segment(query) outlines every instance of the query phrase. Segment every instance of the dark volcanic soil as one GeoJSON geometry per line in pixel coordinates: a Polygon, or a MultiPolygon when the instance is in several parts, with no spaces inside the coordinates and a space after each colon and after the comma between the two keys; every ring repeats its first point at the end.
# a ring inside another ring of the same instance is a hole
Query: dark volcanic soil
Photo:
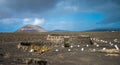
{"type": "MultiPolygon", "coordinates": [[[[70,45],[73,46],[68,48],[63,47],[63,45],[62,44],[58,45],[53,45],[53,48],[49,51],[45,53],[41,54],[36,54],[32,52],[33,53],[26,51],[24,51],[20,49],[17,49],[17,46],[19,42],[15,41],[15,42],[10,41],[12,42],[1,42],[0,47],[0,65],[26,65],[28,64],[22,63],[24,62],[20,60],[22,59],[26,59],[30,58],[35,59],[40,59],[42,61],[46,62],[46,64],[39,64],[40,65],[119,65],[120,63],[120,51],[116,49],[114,45],[117,45],[119,49],[120,47],[120,35],[117,31],[117,33],[113,32],[115,33],[106,33],[99,32],[95,33],[85,33],[92,36],[91,37],[100,40],[95,42],[99,43],[96,45],[90,45],[88,41],[89,41],[88,39],[84,40],[82,38],[78,41],[81,41],[70,45]],[[101,52],[106,50],[108,49],[115,49],[114,51],[110,52],[111,51],[107,52],[101,52]],[[107,43],[99,41],[102,40],[107,41],[107,43]],[[114,39],[117,39],[117,42],[114,42],[114,39]],[[110,43],[110,42],[113,44],[112,46],[110,43]],[[103,51],[98,51],[101,50],[103,51]]],[[[28,65],[38,65],[37,64],[31,63],[31,64],[28,65]]],[[[37,40],[39,38],[35,37],[32,38],[37,40]]],[[[35,35],[37,36],[37,34],[33,34],[35,35]]],[[[71,34],[73,33],[68,33],[71,34]]],[[[2,36],[1,33],[0,35],[2,36]]],[[[39,33],[38,36],[40,35],[39,33]]],[[[19,35],[18,36],[20,39],[19,35]]],[[[40,38],[42,38],[41,36],[40,38]]],[[[32,41],[31,39],[30,41],[32,41]]],[[[28,37],[29,39],[29,36],[28,37]]]]}

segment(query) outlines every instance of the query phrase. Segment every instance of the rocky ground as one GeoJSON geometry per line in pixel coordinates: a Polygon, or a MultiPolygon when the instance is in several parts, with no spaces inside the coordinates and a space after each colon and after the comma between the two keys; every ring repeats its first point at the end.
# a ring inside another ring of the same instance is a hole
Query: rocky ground
{"type": "MultiPolygon", "coordinates": [[[[37,54],[33,52],[25,51],[17,48],[17,46],[19,42],[1,42],[0,47],[0,65],[119,65],[120,61],[120,49],[119,51],[120,45],[120,36],[118,35],[116,35],[115,37],[115,33],[113,34],[114,36],[110,35],[107,35],[103,33],[99,36],[96,34],[91,37],[91,39],[85,39],[81,38],[79,41],[81,42],[72,43],[71,46],[66,48],[63,44],[57,45],[53,45],[52,49],[49,51],[42,54],[37,54]],[[94,45],[89,44],[89,40],[95,41],[97,43],[94,45]],[[102,35],[104,36],[101,36],[102,35]]],[[[112,34],[111,32],[110,34],[112,34]]]]}

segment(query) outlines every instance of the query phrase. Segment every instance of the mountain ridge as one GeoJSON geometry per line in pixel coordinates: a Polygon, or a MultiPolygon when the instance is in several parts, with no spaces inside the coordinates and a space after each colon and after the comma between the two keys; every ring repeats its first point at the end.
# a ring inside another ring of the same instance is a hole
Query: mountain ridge
{"type": "Polygon", "coordinates": [[[16,32],[47,32],[45,29],[39,26],[35,25],[27,24],[29,25],[26,25],[18,29],[16,32]]]}
{"type": "Polygon", "coordinates": [[[97,29],[85,30],[89,32],[90,31],[99,31],[97,32],[104,31],[111,31],[109,32],[114,31],[120,31],[120,28],[97,28],[97,29]]]}

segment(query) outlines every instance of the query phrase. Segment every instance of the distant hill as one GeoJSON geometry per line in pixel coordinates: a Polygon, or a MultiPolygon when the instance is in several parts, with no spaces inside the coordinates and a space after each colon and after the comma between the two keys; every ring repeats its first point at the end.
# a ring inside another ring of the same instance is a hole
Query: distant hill
{"type": "Polygon", "coordinates": [[[52,31],[49,32],[70,32],[72,31],[64,30],[54,30],[52,31]]]}
{"type": "Polygon", "coordinates": [[[110,31],[108,32],[116,31],[120,31],[120,28],[101,28],[97,29],[87,30],[88,31],[96,31],[100,32],[101,30],[101,32],[104,31],[110,31]]]}
{"type": "Polygon", "coordinates": [[[46,30],[39,26],[35,25],[26,25],[22,27],[15,32],[48,32],[46,30]]]}

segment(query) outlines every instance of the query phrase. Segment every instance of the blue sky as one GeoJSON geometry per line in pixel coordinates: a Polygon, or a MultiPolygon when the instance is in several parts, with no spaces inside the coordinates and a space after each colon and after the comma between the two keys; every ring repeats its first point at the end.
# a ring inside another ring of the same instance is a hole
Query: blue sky
{"type": "Polygon", "coordinates": [[[62,30],[77,31],[81,31],[94,29],[101,28],[120,28],[120,8],[120,0],[0,0],[0,32],[13,32],[20,28],[21,27],[27,25],[27,24],[38,25],[49,31],[54,30],[62,30]]]}

